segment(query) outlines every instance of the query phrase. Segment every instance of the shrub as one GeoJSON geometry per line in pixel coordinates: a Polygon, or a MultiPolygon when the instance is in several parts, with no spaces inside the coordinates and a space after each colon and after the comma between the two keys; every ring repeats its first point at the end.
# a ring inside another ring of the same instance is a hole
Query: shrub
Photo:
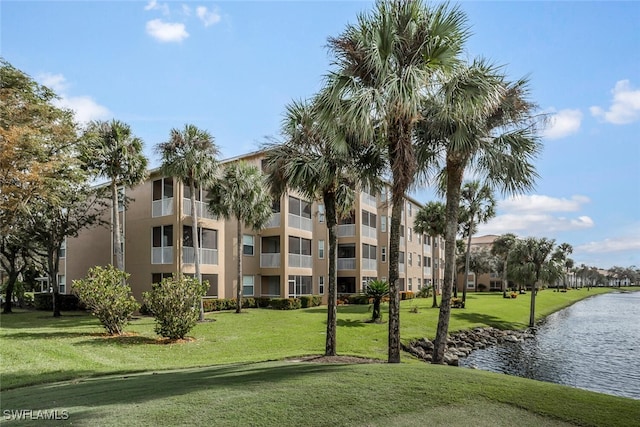
{"type": "Polygon", "coordinates": [[[266,308],[270,306],[271,302],[271,298],[267,297],[259,297],[257,298],[256,299],[256,303],[258,308],[266,308]]]}
{"type": "Polygon", "coordinates": [[[401,300],[406,300],[413,299],[415,296],[413,292],[411,291],[401,291],[400,294],[401,300]]]}
{"type": "Polygon", "coordinates": [[[73,281],[73,289],[80,300],[92,314],[98,318],[105,329],[111,335],[121,335],[125,327],[130,320],[133,313],[141,306],[132,295],[130,286],[123,283],[129,278],[129,274],[110,265],[105,268],[97,266],[90,269],[87,278],[73,281]]]}
{"type": "Polygon", "coordinates": [[[349,295],[347,298],[347,303],[349,304],[362,305],[366,305],[370,303],[370,296],[369,296],[365,293],[366,294],[361,294],[349,295]]]}
{"type": "Polygon", "coordinates": [[[431,286],[424,286],[415,294],[416,298],[429,298],[430,296],[431,286]]]}
{"type": "Polygon", "coordinates": [[[388,296],[389,292],[389,286],[386,281],[378,280],[374,280],[369,282],[367,287],[363,296],[367,297],[367,301],[370,297],[373,301],[372,322],[380,323],[382,319],[381,310],[380,308],[383,297],[388,296]]]}
{"type": "Polygon", "coordinates": [[[208,283],[200,284],[197,279],[183,276],[175,277],[163,279],[160,283],[154,284],[151,291],[143,293],[143,300],[156,320],[155,331],[160,336],[171,339],[182,339],[197,323],[199,316],[200,299],[207,291],[208,283]]]}
{"type": "MultiPolygon", "coordinates": [[[[61,311],[75,311],[84,309],[84,305],[79,300],[77,296],[73,294],[58,294],[58,301],[61,311]]],[[[36,310],[42,310],[49,311],[53,310],[53,294],[45,292],[46,293],[34,293],[34,306],[36,310]]]]}
{"type": "Polygon", "coordinates": [[[451,307],[454,308],[464,308],[465,306],[465,304],[462,298],[457,298],[453,297],[455,298],[451,298],[451,307]]]}
{"type": "Polygon", "coordinates": [[[478,285],[478,290],[481,292],[486,291],[487,287],[485,284],[481,283],[479,284],[478,285]]]}
{"type": "Polygon", "coordinates": [[[286,310],[292,310],[301,308],[301,303],[300,299],[296,298],[273,298],[270,305],[273,309],[286,310]]]}

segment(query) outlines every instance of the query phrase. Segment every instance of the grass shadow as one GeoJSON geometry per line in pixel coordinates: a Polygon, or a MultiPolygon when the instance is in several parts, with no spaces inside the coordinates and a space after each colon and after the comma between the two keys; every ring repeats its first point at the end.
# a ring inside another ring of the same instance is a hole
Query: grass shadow
{"type": "Polygon", "coordinates": [[[340,327],[364,327],[365,325],[365,321],[361,320],[345,319],[337,319],[337,326],[340,327]]]}
{"type": "MultiPolygon", "coordinates": [[[[367,313],[370,309],[370,304],[357,305],[359,304],[353,304],[351,305],[341,305],[337,306],[337,310],[338,314],[362,314],[367,313]]],[[[327,306],[321,306],[317,307],[309,308],[302,311],[313,314],[322,313],[326,313],[327,309],[327,306]]]]}
{"type": "Polygon", "coordinates": [[[512,330],[521,329],[527,326],[527,325],[523,323],[507,322],[498,317],[486,314],[475,313],[461,310],[451,310],[451,318],[462,320],[472,323],[476,323],[485,324],[499,329],[508,330],[512,330]]]}
{"type": "Polygon", "coordinates": [[[137,345],[160,344],[167,344],[160,339],[137,335],[129,335],[111,336],[104,334],[92,334],[93,338],[75,343],[75,345],[92,345],[109,346],[114,344],[121,345],[137,345]]]}

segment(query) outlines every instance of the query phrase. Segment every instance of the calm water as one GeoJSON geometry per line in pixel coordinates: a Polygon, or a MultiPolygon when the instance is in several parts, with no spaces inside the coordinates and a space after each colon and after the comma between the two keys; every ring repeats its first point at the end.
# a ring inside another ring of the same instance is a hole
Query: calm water
{"type": "Polygon", "coordinates": [[[511,343],[473,352],[469,357],[460,360],[460,366],[472,366],[491,371],[562,384],[609,394],[640,399],[640,292],[627,293],[610,293],[586,299],[550,316],[538,328],[535,339],[528,340],[524,343],[511,343]]]}

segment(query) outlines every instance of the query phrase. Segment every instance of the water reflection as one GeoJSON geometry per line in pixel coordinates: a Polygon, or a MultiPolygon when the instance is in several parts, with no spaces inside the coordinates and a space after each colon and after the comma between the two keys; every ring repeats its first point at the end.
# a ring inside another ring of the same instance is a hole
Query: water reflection
{"type": "Polygon", "coordinates": [[[558,383],[605,393],[640,399],[640,365],[634,362],[640,350],[640,292],[630,293],[610,293],[589,298],[550,316],[538,328],[535,339],[527,340],[523,343],[509,343],[473,352],[470,356],[460,361],[460,366],[475,366],[482,369],[544,381],[558,383]]]}

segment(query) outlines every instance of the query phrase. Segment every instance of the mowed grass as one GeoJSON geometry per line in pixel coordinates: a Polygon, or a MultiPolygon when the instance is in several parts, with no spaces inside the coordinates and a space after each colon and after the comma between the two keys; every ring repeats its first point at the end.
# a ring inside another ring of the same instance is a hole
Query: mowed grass
{"type": "MultiPolygon", "coordinates": [[[[0,316],[1,389],[6,389],[28,385],[107,374],[208,366],[227,363],[268,361],[303,355],[322,354],[325,346],[326,306],[300,310],[278,311],[263,309],[246,310],[241,314],[230,312],[207,313],[207,322],[197,324],[190,334],[193,341],[163,345],[154,332],[154,320],[150,317],[138,317],[126,329],[130,336],[106,337],[99,323],[93,316],[77,312],[65,312],[61,318],[53,318],[50,313],[19,311],[13,314],[0,316]]],[[[515,299],[503,299],[501,294],[469,294],[467,308],[452,310],[450,332],[486,325],[511,329],[525,328],[528,324],[530,295],[521,295],[515,299]]],[[[366,323],[370,316],[369,306],[339,306],[338,319],[338,353],[387,360],[387,325],[366,323]]],[[[416,299],[401,302],[401,338],[404,342],[421,337],[434,338],[439,310],[431,308],[431,299],[416,299]],[[418,313],[411,313],[412,308],[417,308],[418,313]]],[[[538,293],[537,312],[540,318],[580,299],[611,290],[600,288],[559,293],[547,290],[538,293]]],[[[422,363],[407,355],[402,355],[405,362],[422,363]]]]}
{"type": "MultiPolygon", "coordinates": [[[[198,324],[191,334],[193,341],[165,345],[154,336],[152,318],[140,317],[127,329],[132,335],[107,338],[93,316],[70,312],[55,320],[46,312],[22,312],[0,316],[2,393],[0,405],[3,423],[11,411],[31,410],[31,416],[41,410],[69,414],[68,420],[54,421],[56,425],[134,426],[138,425],[305,426],[411,426],[435,425],[482,426],[637,426],[640,419],[640,401],[482,371],[425,364],[405,355],[402,364],[324,364],[288,361],[293,356],[320,354],[324,351],[325,307],[293,311],[249,310],[240,315],[230,312],[208,314],[209,322],[198,324]]],[[[487,325],[505,328],[525,328],[528,322],[529,294],[510,301],[497,294],[470,294],[467,309],[452,311],[451,331],[487,325]]],[[[367,306],[344,306],[339,308],[338,354],[386,359],[387,326],[365,323],[370,316],[367,306]]],[[[402,340],[434,335],[439,310],[430,308],[431,300],[420,299],[402,302],[402,340]]],[[[594,289],[556,293],[548,290],[538,293],[537,312],[541,317],[585,297],[611,290],[594,289]]],[[[32,420],[13,420],[10,425],[31,425],[32,420]]]]}

